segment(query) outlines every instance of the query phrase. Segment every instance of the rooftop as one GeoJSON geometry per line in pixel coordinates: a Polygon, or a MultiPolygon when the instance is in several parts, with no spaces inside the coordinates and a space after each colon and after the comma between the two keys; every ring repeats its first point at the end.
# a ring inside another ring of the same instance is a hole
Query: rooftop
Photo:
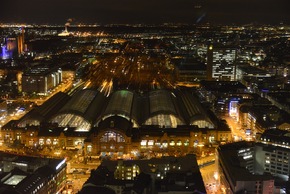
{"type": "Polygon", "coordinates": [[[124,118],[131,122],[135,128],[144,125],[155,125],[167,128],[175,128],[179,125],[200,125],[201,121],[205,121],[205,126],[198,126],[202,127],[214,128],[216,122],[212,118],[194,95],[189,91],[185,89],[173,90],[154,90],[144,93],[138,93],[128,90],[117,90],[106,96],[100,91],[93,89],[85,89],[78,92],[71,97],[63,93],[58,93],[48,100],[41,106],[34,109],[27,114],[15,123],[18,127],[26,127],[26,125],[32,125],[37,126],[44,122],[56,123],[61,127],[75,127],[77,131],[89,131],[92,127],[99,126],[101,122],[111,117],[116,116],[124,118]]]}

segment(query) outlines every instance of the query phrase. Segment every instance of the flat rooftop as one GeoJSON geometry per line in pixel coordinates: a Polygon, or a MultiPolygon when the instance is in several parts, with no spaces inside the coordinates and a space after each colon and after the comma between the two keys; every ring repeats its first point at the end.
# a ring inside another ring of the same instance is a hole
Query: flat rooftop
{"type": "Polygon", "coordinates": [[[27,177],[24,175],[14,175],[12,176],[4,182],[4,184],[9,185],[15,186],[19,184],[19,183],[25,178],[27,177]]]}

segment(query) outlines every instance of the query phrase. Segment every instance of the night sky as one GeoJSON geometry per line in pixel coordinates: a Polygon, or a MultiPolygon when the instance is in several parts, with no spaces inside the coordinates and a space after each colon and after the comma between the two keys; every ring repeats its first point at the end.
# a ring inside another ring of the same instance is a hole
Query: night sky
{"type": "Polygon", "coordinates": [[[117,23],[149,23],[147,24],[158,23],[200,23],[209,22],[215,24],[246,24],[251,23],[274,24],[278,24],[282,22],[286,24],[290,24],[290,0],[1,0],[0,11],[0,22],[6,23],[11,22],[46,24],[64,24],[68,18],[72,18],[74,24],[83,23],[98,23],[102,24],[117,23]],[[202,9],[196,9],[197,1],[204,1],[202,9]]]}

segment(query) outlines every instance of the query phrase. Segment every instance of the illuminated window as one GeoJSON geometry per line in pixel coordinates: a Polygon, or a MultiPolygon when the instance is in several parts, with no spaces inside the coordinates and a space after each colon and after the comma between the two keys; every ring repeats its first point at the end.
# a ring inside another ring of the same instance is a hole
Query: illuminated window
{"type": "Polygon", "coordinates": [[[242,157],[244,158],[242,159],[247,159],[252,158],[252,155],[247,155],[242,157]]]}
{"type": "Polygon", "coordinates": [[[183,145],[182,144],[181,140],[178,140],[176,145],[179,146],[183,145]]]}
{"type": "Polygon", "coordinates": [[[164,140],[162,144],[162,146],[166,148],[167,146],[168,148],[168,144],[166,140],[164,140]]]}
{"type": "Polygon", "coordinates": [[[44,139],[39,139],[39,145],[43,145],[44,143],[44,139]]]}
{"type": "Polygon", "coordinates": [[[58,143],[58,139],[54,139],[53,141],[53,145],[57,145],[58,143]]]}
{"type": "Polygon", "coordinates": [[[171,146],[175,146],[175,144],[174,140],[170,140],[170,144],[169,145],[171,146]]]}
{"type": "Polygon", "coordinates": [[[156,141],[155,145],[158,146],[160,146],[160,140],[156,140],[156,141]]]}
{"type": "Polygon", "coordinates": [[[154,140],[149,140],[148,142],[148,146],[153,146],[154,144],[154,140]]]}
{"type": "Polygon", "coordinates": [[[125,141],[124,137],[120,134],[110,131],[108,132],[107,132],[101,137],[100,141],[103,142],[108,142],[112,141],[117,142],[125,142],[125,141]]]}
{"type": "Polygon", "coordinates": [[[141,146],[146,146],[147,144],[147,140],[142,140],[141,142],[141,146]]]}
{"type": "Polygon", "coordinates": [[[47,139],[46,142],[47,145],[50,145],[51,144],[51,140],[49,139],[47,139]]]}
{"type": "Polygon", "coordinates": [[[88,145],[87,148],[87,152],[91,152],[92,150],[92,145],[88,145]]]}

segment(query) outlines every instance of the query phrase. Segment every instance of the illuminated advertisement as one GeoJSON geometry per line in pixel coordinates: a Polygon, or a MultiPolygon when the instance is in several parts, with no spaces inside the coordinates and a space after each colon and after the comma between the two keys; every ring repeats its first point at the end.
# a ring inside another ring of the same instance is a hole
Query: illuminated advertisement
{"type": "Polygon", "coordinates": [[[236,100],[233,100],[229,102],[229,115],[233,117],[237,117],[238,115],[238,102],[240,101],[236,100]]]}

